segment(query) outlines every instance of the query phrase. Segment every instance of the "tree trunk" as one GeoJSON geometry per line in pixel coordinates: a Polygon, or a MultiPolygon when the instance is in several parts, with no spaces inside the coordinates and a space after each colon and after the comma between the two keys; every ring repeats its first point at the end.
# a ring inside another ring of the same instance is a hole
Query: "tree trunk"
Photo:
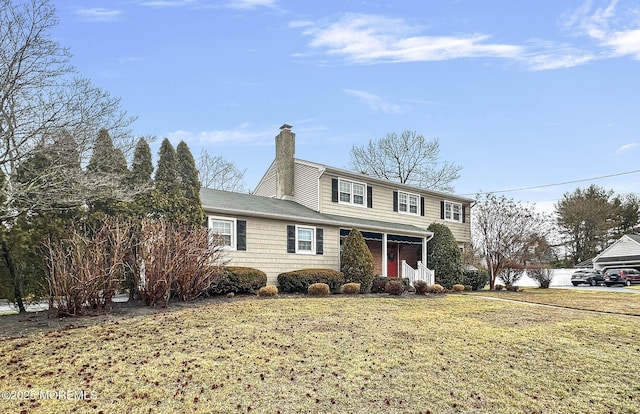
{"type": "Polygon", "coordinates": [[[26,309],[23,302],[22,297],[22,292],[14,264],[11,258],[9,250],[7,244],[3,240],[2,245],[2,251],[5,262],[9,271],[9,274],[14,291],[14,295],[18,308],[20,314],[26,313],[26,309]]]}

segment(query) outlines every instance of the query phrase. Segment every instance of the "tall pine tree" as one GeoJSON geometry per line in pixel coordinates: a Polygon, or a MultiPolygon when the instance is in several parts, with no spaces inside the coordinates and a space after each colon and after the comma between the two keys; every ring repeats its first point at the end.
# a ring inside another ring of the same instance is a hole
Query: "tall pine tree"
{"type": "Polygon", "coordinates": [[[205,214],[202,207],[200,196],[200,192],[201,184],[198,177],[198,171],[195,165],[195,161],[186,143],[182,141],[177,145],[176,157],[178,172],[178,181],[181,185],[182,193],[185,199],[185,204],[184,219],[189,223],[197,225],[203,225],[205,218],[205,214]]]}

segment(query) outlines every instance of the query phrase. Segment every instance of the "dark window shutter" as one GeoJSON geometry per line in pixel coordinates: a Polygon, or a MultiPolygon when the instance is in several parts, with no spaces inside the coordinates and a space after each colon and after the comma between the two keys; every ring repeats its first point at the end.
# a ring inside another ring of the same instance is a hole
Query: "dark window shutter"
{"type": "Polygon", "coordinates": [[[398,211],[398,193],[399,192],[395,191],[393,193],[393,211],[396,212],[398,211]]]}
{"type": "Polygon", "coordinates": [[[445,204],[444,201],[441,201],[440,206],[441,204],[441,217],[439,218],[443,219],[445,218],[445,214],[444,207],[445,204]]]}
{"type": "Polygon", "coordinates": [[[332,202],[338,202],[338,180],[337,178],[333,178],[332,181],[332,202]]]}
{"type": "Polygon", "coordinates": [[[368,208],[372,208],[373,204],[372,199],[372,194],[373,190],[371,186],[367,186],[367,206],[368,208]]]}
{"type": "Polygon", "coordinates": [[[316,228],[316,254],[322,255],[323,253],[323,229],[321,228],[316,228]]]}
{"type": "Polygon", "coordinates": [[[465,223],[466,221],[466,207],[464,206],[462,206],[462,223],[465,223]]]}
{"type": "Polygon", "coordinates": [[[296,249],[295,247],[296,241],[295,226],[291,225],[287,225],[287,253],[295,253],[296,249]]]}
{"type": "Polygon", "coordinates": [[[420,197],[420,214],[421,216],[425,216],[425,199],[424,197],[420,197]]]}
{"type": "Polygon", "coordinates": [[[236,225],[237,229],[237,244],[236,249],[239,251],[246,251],[246,221],[244,220],[237,220],[236,225]]]}

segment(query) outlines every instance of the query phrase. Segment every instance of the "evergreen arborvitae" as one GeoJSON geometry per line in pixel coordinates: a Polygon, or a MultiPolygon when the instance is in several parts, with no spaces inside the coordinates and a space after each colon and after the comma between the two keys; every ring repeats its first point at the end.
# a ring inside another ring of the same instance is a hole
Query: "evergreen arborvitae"
{"type": "Polygon", "coordinates": [[[176,156],[178,176],[178,181],[181,185],[181,189],[184,196],[186,205],[185,218],[187,222],[198,225],[204,224],[205,215],[202,206],[200,196],[200,190],[201,184],[198,177],[198,172],[196,168],[194,159],[186,143],[182,141],[177,145],[176,156]]]}
{"type": "Polygon", "coordinates": [[[135,149],[131,168],[128,180],[128,187],[133,193],[133,200],[129,205],[129,214],[133,217],[141,219],[147,216],[153,210],[152,205],[153,202],[152,197],[153,183],[152,174],[154,169],[152,159],[151,150],[148,143],[144,138],[140,138],[135,149]]]}
{"type": "Polygon", "coordinates": [[[436,283],[440,284],[450,290],[454,284],[463,283],[463,278],[462,259],[460,250],[456,241],[451,231],[446,225],[438,223],[432,223],[427,229],[435,234],[427,244],[427,266],[435,272],[435,277],[436,283]]]}
{"type": "Polygon", "coordinates": [[[124,198],[124,189],[126,180],[129,174],[127,167],[127,163],[123,153],[120,149],[114,147],[113,142],[107,130],[101,129],[98,134],[90,161],[87,167],[87,171],[90,181],[90,185],[94,188],[97,193],[94,200],[88,200],[91,213],[99,215],[105,214],[110,215],[124,214],[126,211],[126,206],[122,203],[120,199],[124,198]]]}
{"type": "Polygon", "coordinates": [[[361,284],[361,293],[366,293],[370,292],[374,277],[374,264],[373,257],[362,235],[358,230],[353,228],[343,242],[343,246],[341,256],[341,269],[345,278],[345,283],[350,283],[352,282],[361,284]]]}
{"type": "Polygon", "coordinates": [[[104,173],[109,174],[124,175],[128,172],[126,160],[123,153],[120,149],[114,147],[113,142],[107,130],[101,129],[96,140],[91,158],[87,167],[87,171],[94,173],[104,173]]]}
{"type": "Polygon", "coordinates": [[[150,147],[148,143],[144,138],[140,138],[137,143],[134,152],[130,175],[130,184],[135,187],[140,186],[149,186],[152,182],[152,175],[154,167],[153,168],[152,156],[150,147]]]}
{"type": "Polygon", "coordinates": [[[185,199],[180,187],[178,180],[176,153],[174,148],[168,139],[165,138],[162,143],[159,152],[158,162],[155,175],[155,187],[153,193],[153,212],[156,217],[177,223],[182,223],[186,222],[184,213],[185,209],[185,199]]]}

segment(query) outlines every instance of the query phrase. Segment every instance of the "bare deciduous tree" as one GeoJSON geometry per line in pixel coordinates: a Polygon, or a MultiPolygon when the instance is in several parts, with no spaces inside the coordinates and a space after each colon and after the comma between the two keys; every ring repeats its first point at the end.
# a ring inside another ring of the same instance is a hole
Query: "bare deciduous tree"
{"type": "Polygon", "coordinates": [[[460,166],[440,159],[440,150],[438,138],[429,141],[415,131],[404,131],[399,135],[392,133],[381,139],[369,141],[368,145],[359,147],[353,146],[350,152],[350,165],[352,169],[358,172],[393,181],[433,190],[451,192],[453,191],[453,182],[459,178],[460,166]]]}
{"type": "Polygon", "coordinates": [[[515,267],[511,263],[517,263],[524,265],[531,260],[531,254],[538,246],[541,240],[548,234],[550,219],[539,213],[531,206],[516,202],[503,196],[499,197],[492,194],[483,196],[477,195],[478,202],[472,209],[473,234],[476,247],[483,253],[490,275],[490,289],[494,288],[496,279],[504,269],[515,267]]]}
{"type": "Polygon", "coordinates": [[[55,193],[55,198],[59,200],[62,195],[73,195],[76,189],[66,192],[64,187],[51,191],[52,182],[47,177],[60,175],[55,164],[27,183],[16,184],[14,177],[21,163],[57,141],[63,133],[73,138],[64,142],[73,144],[81,160],[87,161],[100,128],[107,128],[120,148],[132,148],[134,143],[129,133],[128,127],[133,119],[120,109],[120,100],[112,97],[106,92],[94,86],[89,80],[78,77],[77,71],[70,65],[70,53],[51,37],[50,31],[58,23],[54,8],[48,0],[30,0],[26,1],[0,0],[0,143],[0,167],[8,179],[4,190],[6,198],[1,210],[0,218],[9,219],[32,209],[50,206],[52,199],[45,194],[55,193]],[[31,203],[15,203],[27,200],[24,191],[39,192],[42,197],[30,199],[31,203]]]}
{"type": "Polygon", "coordinates": [[[239,170],[233,163],[226,160],[220,156],[212,156],[206,149],[201,151],[198,164],[199,179],[203,187],[208,188],[228,191],[243,192],[248,191],[244,182],[245,170],[239,170]]]}

